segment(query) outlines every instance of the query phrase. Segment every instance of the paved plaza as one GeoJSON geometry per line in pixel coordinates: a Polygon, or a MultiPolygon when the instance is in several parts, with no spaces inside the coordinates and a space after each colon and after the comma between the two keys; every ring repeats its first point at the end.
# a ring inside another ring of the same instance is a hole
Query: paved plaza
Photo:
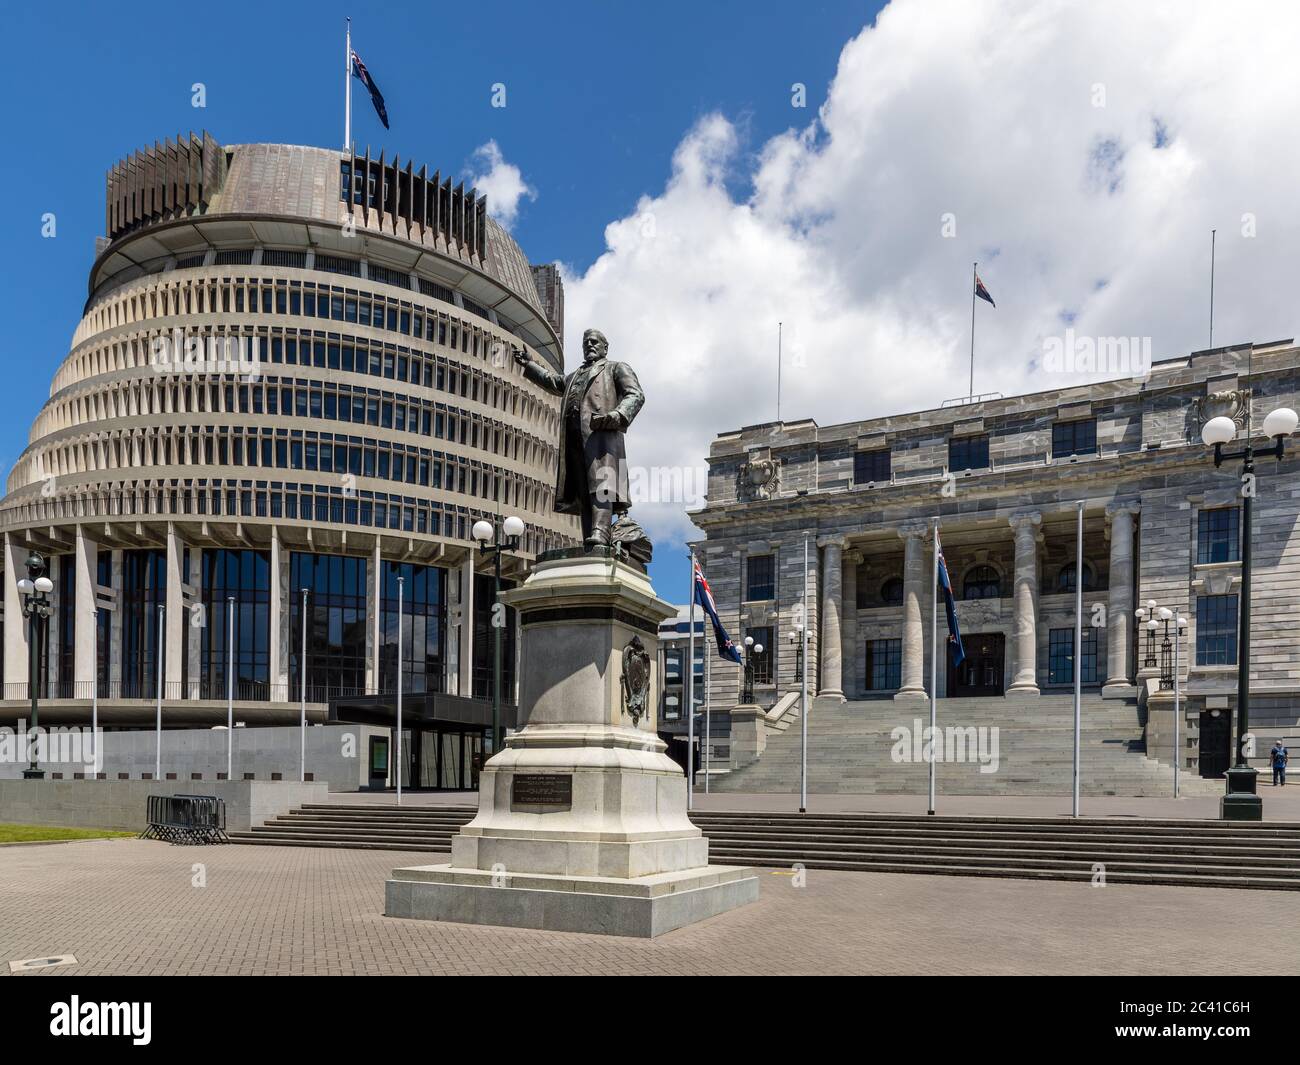
{"type": "Polygon", "coordinates": [[[1079,884],[954,877],[810,871],[805,887],[795,887],[790,874],[761,869],[759,902],[651,941],[399,920],[382,916],[384,879],[393,867],[446,860],[446,855],[237,845],[200,848],[121,839],[0,848],[0,962],[71,953],[79,963],[46,974],[809,974],[813,973],[968,974],[1061,973],[1124,974],[1211,974],[1239,970],[1242,958],[1252,973],[1300,973],[1300,958],[1277,948],[1279,931],[1295,927],[1295,893],[1119,885],[1097,888],[1079,884]]]}

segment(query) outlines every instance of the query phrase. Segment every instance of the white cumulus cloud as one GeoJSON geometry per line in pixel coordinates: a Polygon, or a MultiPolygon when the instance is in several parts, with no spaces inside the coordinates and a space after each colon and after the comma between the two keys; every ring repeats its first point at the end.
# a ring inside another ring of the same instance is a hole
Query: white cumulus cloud
{"type": "Polygon", "coordinates": [[[490,140],[477,148],[473,154],[468,180],[481,193],[486,195],[489,213],[506,229],[510,229],[516,220],[521,203],[524,199],[536,200],[537,191],[526,183],[519,167],[506,161],[496,141],[490,140]]]}
{"type": "MultiPolygon", "coordinates": [[[[791,129],[763,144],[747,144],[729,117],[711,113],[683,133],[666,186],[606,228],[606,251],[584,272],[566,276],[566,347],[573,363],[582,329],[597,325],[609,336],[612,356],[633,364],[649,399],[629,437],[629,457],[639,466],[700,468],[717,432],[776,418],[777,322],[784,330],[783,417],[831,423],[931,407],[967,392],[972,261],[998,304],[977,307],[975,391],[1010,394],[1062,386],[1068,379],[1043,367],[1045,347],[1069,326],[1080,337],[1150,337],[1155,358],[1206,347],[1210,229],[1218,230],[1215,344],[1295,336],[1300,228],[1294,193],[1300,146],[1293,132],[1300,68],[1294,61],[1300,7],[1256,2],[1152,4],[1027,0],[897,0],[846,46],[819,113],[791,110],[791,129]]],[[[639,505],[634,512],[660,543],[677,542],[692,529],[680,503],[639,505]]]]}

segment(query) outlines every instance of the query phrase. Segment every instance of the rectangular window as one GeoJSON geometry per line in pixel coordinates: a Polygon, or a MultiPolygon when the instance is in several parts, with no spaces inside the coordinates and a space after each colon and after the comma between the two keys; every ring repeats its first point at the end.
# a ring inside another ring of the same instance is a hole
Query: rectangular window
{"type": "Polygon", "coordinates": [[[746,654],[752,657],[754,684],[759,685],[769,685],[773,683],[775,654],[774,639],[774,629],[768,626],[747,629],[746,635],[753,638],[754,645],[746,649],[746,654]],[[763,649],[760,654],[754,650],[760,645],[763,649]]]}
{"type": "MultiPolygon", "coordinates": [[[[1049,633],[1049,684],[1068,684],[1074,681],[1073,665],[1075,629],[1071,628],[1051,629],[1049,633]]],[[[1085,627],[1082,632],[1082,667],[1081,680],[1083,684],[1096,684],[1097,666],[1096,631],[1093,627],[1085,627]]]]}
{"type": "Polygon", "coordinates": [[[877,691],[893,690],[901,687],[901,639],[880,639],[867,641],[866,646],[866,666],[865,673],[868,690],[877,691]]]}
{"type": "Polygon", "coordinates": [[[891,478],[891,453],[887,448],[873,451],[857,451],[854,456],[854,480],[855,484],[878,483],[888,483],[891,478]]]}
{"type": "Polygon", "coordinates": [[[746,601],[771,600],[775,599],[775,555],[751,555],[746,562],[746,601]]]}
{"type": "Polygon", "coordinates": [[[973,469],[984,469],[989,467],[989,439],[987,435],[954,438],[949,440],[949,458],[948,467],[951,472],[957,472],[973,469]]]}
{"type": "Polygon", "coordinates": [[[1197,563],[1202,564],[1239,561],[1239,507],[1233,506],[1199,511],[1198,517],[1198,534],[1197,563]]]}
{"type": "Polygon", "coordinates": [[[1197,600],[1196,665],[1235,665],[1237,661],[1238,596],[1234,594],[1199,596],[1197,600]]]}
{"type": "Polygon", "coordinates": [[[1096,439],[1096,419],[1085,419],[1067,422],[1058,422],[1053,425],[1052,458],[1068,457],[1072,455],[1095,454],[1097,450],[1096,439]]]}

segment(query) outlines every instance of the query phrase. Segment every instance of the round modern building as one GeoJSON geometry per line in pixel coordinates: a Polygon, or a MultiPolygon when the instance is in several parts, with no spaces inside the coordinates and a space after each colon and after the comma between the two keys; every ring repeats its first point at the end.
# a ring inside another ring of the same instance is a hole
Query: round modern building
{"type": "MultiPolygon", "coordinates": [[[[552,511],[559,401],[526,380],[510,355],[518,347],[562,372],[562,287],[553,266],[533,267],[474,190],[395,158],[283,145],[221,145],[205,132],[134,153],[108,172],[106,226],[90,276],[85,311],[0,502],[4,547],[4,723],[27,716],[32,660],[43,724],[86,722],[93,693],[105,727],[153,727],[160,694],[164,728],[225,723],[228,667],[232,667],[237,719],[249,725],[296,724],[304,686],[309,720],[395,721],[400,577],[403,718],[412,732],[440,733],[436,746],[459,745],[452,760],[469,765],[490,719],[492,575],[470,532],[476,520],[519,516],[526,532],[504,560],[506,577],[516,577],[539,552],[578,543],[576,520],[552,511]],[[52,610],[33,659],[20,584],[33,550],[45,560],[52,610]]],[[[514,627],[506,626],[504,701],[513,704],[514,627]]]]}

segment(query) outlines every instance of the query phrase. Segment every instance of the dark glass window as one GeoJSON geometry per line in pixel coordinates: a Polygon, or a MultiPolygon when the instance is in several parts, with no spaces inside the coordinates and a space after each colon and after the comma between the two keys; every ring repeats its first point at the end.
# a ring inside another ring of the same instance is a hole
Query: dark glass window
{"type": "Polygon", "coordinates": [[[1084,419],[1066,422],[1058,422],[1053,425],[1052,450],[1053,459],[1072,455],[1095,454],[1097,450],[1096,439],[1096,419],[1084,419]]]}
{"type": "Polygon", "coordinates": [[[70,554],[60,557],[58,596],[57,634],[52,623],[49,628],[50,633],[55,633],[58,671],[56,695],[61,698],[84,697],[87,693],[74,692],[76,655],[75,640],[75,575],[76,555],[70,554]]]}
{"type": "Polygon", "coordinates": [[[364,559],[345,556],[293,553],[291,561],[291,630],[290,665],[291,689],[296,698],[301,683],[302,589],[308,588],[306,675],[309,701],[324,702],[333,697],[365,693],[367,603],[366,599],[367,567],[364,559]]]}
{"type": "Polygon", "coordinates": [[[1239,561],[1239,507],[1233,506],[1199,511],[1198,517],[1198,534],[1197,563],[1201,564],[1239,561]]]}
{"type": "Polygon", "coordinates": [[[971,469],[981,469],[989,467],[989,436],[972,436],[949,439],[949,456],[948,467],[950,471],[955,472],[971,469]]]}
{"type": "MultiPolygon", "coordinates": [[[[234,697],[243,700],[266,700],[273,697],[270,692],[270,557],[266,551],[211,549],[202,553],[201,601],[204,607],[199,670],[202,699],[222,699],[226,697],[228,669],[233,666],[234,697]],[[231,614],[230,597],[234,599],[234,642],[231,651],[227,647],[231,614]]],[[[277,692],[274,697],[282,701],[292,695],[277,692]]]]}
{"type": "Polygon", "coordinates": [[[159,607],[165,606],[166,572],[166,552],[161,550],[125,550],[122,557],[123,571],[119,608],[122,612],[121,660],[121,698],[155,698],[157,694],[157,672],[159,649],[159,607]]]}
{"type": "Polygon", "coordinates": [[[997,572],[993,567],[986,565],[978,565],[973,567],[966,573],[963,585],[963,598],[967,600],[989,598],[1001,598],[1000,578],[997,572]]]}
{"type": "MultiPolygon", "coordinates": [[[[96,613],[97,669],[97,683],[99,696],[105,698],[109,697],[109,678],[111,673],[110,644],[112,621],[112,611],[97,609],[96,613]]],[[[112,588],[112,551],[100,550],[97,556],[97,584],[106,588],[112,588]]]]}
{"type": "Polygon", "coordinates": [[[774,640],[774,630],[770,625],[746,629],[746,635],[753,638],[754,646],[747,649],[745,653],[750,656],[753,664],[753,676],[755,684],[767,685],[773,683],[775,653],[774,640]],[[755,653],[752,647],[763,646],[762,654],[755,653]]]}
{"type": "Polygon", "coordinates": [[[881,601],[887,605],[897,605],[903,603],[904,591],[904,581],[896,576],[888,579],[881,585],[880,592],[881,601]]]}
{"type": "Polygon", "coordinates": [[[858,484],[889,482],[891,477],[891,453],[887,448],[870,451],[859,451],[854,453],[854,482],[858,484]]]}
{"type": "MultiPolygon", "coordinates": [[[[474,595],[474,632],[473,645],[474,667],[473,687],[475,698],[491,699],[494,675],[494,642],[496,630],[492,625],[493,606],[495,602],[493,576],[479,573],[475,576],[474,595]]],[[[516,610],[506,606],[502,619],[502,702],[513,702],[514,696],[516,610]]],[[[514,582],[502,580],[502,591],[514,587],[514,582]]]]}
{"type": "Polygon", "coordinates": [[[404,563],[384,562],[383,567],[383,586],[381,592],[381,691],[395,691],[398,650],[398,578],[403,577],[402,596],[401,650],[403,691],[415,693],[443,692],[443,672],[446,607],[446,573],[441,568],[404,563]]]}
{"type": "MultiPolygon", "coordinates": [[[[1049,684],[1060,684],[1073,683],[1074,678],[1073,667],[1075,629],[1071,628],[1051,629],[1049,633],[1049,684]]],[[[1082,663],[1081,683],[1086,684],[1096,683],[1097,663],[1096,630],[1086,626],[1082,631],[1081,649],[1082,653],[1082,663]]]]}
{"type": "Polygon", "coordinates": [[[1234,594],[1199,596],[1197,600],[1196,665],[1235,665],[1237,661],[1238,596],[1234,594]]]}
{"type": "MultiPolygon", "coordinates": [[[[1058,571],[1055,590],[1059,592],[1071,592],[1075,591],[1077,563],[1071,562],[1063,566],[1058,571]]],[[[1084,590],[1089,591],[1095,588],[1095,575],[1090,565],[1085,561],[1083,568],[1084,590]]]]}
{"type": "Polygon", "coordinates": [[[771,600],[775,598],[775,555],[750,555],[746,561],[746,601],[771,600]]]}
{"type": "Polygon", "coordinates": [[[901,687],[901,639],[882,639],[866,641],[866,667],[865,672],[867,689],[874,691],[892,690],[901,687]]]}

